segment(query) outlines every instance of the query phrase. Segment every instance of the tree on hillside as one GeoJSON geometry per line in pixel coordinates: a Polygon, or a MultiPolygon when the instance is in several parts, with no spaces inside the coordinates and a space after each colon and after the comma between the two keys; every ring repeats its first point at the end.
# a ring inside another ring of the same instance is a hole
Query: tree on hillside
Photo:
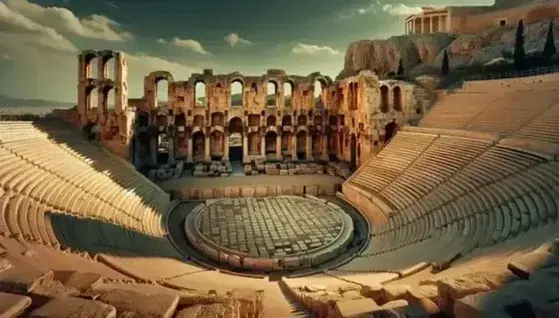
{"type": "Polygon", "coordinates": [[[399,76],[403,76],[404,74],[403,60],[402,57],[399,61],[399,63],[397,71],[397,75],[399,76]]]}
{"type": "Polygon", "coordinates": [[[524,29],[523,20],[521,19],[518,24],[517,30],[516,31],[516,35],[514,53],[513,57],[514,61],[514,65],[515,69],[520,70],[524,69],[525,65],[525,61],[524,38],[524,29]]]}
{"type": "Polygon", "coordinates": [[[543,57],[547,60],[557,53],[557,50],[555,46],[553,30],[553,18],[549,23],[549,28],[547,34],[546,40],[543,52],[543,57]]]}
{"type": "Polygon", "coordinates": [[[444,52],[441,69],[443,75],[446,76],[448,75],[449,71],[449,59],[447,51],[445,50],[444,52]]]}

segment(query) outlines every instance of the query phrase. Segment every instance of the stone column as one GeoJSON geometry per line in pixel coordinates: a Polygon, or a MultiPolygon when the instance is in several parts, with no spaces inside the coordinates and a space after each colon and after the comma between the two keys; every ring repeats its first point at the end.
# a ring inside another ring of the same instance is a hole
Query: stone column
{"type": "Polygon", "coordinates": [[[205,136],[205,144],[204,161],[207,162],[211,161],[210,148],[210,138],[209,136],[205,136]]]}
{"type": "Polygon", "coordinates": [[[263,134],[261,138],[261,156],[265,157],[266,153],[265,150],[266,152],[265,143],[265,135],[263,134]]]}
{"type": "Polygon", "coordinates": [[[292,160],[297,160],[297,138],[296,134],[291,134],[291,154],[292,160]]]}
{"type": "Polygon", "coordinates": [[[433,16],[429,17],[430,28],[429,33],[433,33],[433,17],[431,17],[433,16]]]}
{"type": "Polygon", "coordinates": [[[281,147],[281,136],[278,132],[276,139],[276,155],[277,159],[278,159],[282,158],[281,147]]]}
{"type": "Polygon", "coordinates": [[[192,163],[193,161],[193,143],[192,136],[190,133],[187,137],[187,161],[188,163],[192,163]]]}
{"type": "Polygon", "coordinates": [[[307,160],[313,160],[312,147],[312,136],[309,134],[307,134],[306,141],[306,147],[305,151],[307,160]]]}
{"type": "Polygon", "coordinates": [[[248,156],[248,138],[246,134],[247,133],[243,133],[243,137],[242,135],[243,141],[243,145],[242,143],[243,151],[243,162],[248,156]]]}
{"type": "Polygon", "coordinates": [[[223,159],[224,161],[229,160],[229,134],[225,134],[223,138],[223,159]]]}
{"type": "Polygon", "coordinates": [[[322,135],[322,160],[328,160],[329,156],[328,147],[328,138],[326,135],[322,135]]]}
{"type": "Polygon", "coordinates": [[[425,34],[425,17],[421,17],[420,20],[421,18],[421,34],[425,34]]]}

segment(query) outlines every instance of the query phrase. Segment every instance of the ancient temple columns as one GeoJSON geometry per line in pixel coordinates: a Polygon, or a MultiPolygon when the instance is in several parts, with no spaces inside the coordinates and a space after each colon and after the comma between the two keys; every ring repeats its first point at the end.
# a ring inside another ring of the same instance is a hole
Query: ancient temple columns
{"type": "Polygon", "coordinates": [[[207,135],[205,137],[204,147],[205,145],[204,157],[204,161],[209,161],[211,160],[210,149],[210,137],[211,136],[207,135]]]}
{"type": "Polygon", "coordinates": [[[427,15],[415,15],[408,18],[405,22],[405,35],[418,34],[428,34],[438,32],[449,32],[448,17],[448,13],[438,14],[434,14],[430,13],[427,15]]]}
{"type": "Polygon", "coordinates": [[[312,138],[311,134],[307,133],[306,139],[305,156],[307,160],[312,160],[312,138]]]}
{"type": "Polygon", "coordinates": [[[262,156],[265,156],[266,154],[265,136],[264,133],[261,138],[261,148],[260,152],[262,156]]]}
{"type": "Polygon", "coordinates": [[[228,134],[224,134],[223,147],[223,159],[225,160],[229,160],[229,134],[227,133],[228,134]]]}
{"type": "Polygon", "coordinates": [[[276,136],[276,156],[278,159],[282,157],[281,150],[281,135],[278,133],[276,136]]]}
{"type": "Polygon", "coordinates": [[[187,159],[188,162],[192,162],[193,160],[193,144],[192,135],[189,135],[187,139],[187,159]]]}

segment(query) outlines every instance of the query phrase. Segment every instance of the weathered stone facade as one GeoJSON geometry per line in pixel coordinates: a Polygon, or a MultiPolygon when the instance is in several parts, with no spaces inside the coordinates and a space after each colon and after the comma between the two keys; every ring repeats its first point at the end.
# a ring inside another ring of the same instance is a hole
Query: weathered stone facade
{"type": "Polygon", "coordinates": [[[129,153],[128,149],[132,134],[132,124],[134,120],[134,111],[127,108],[128,95],[127,76],[127,63],[124,53],[110,50],[97,51],[85,50],[78,57],[78,116],[80,125],[90,130],[98,130],[98,136],[102,143],[112,151],[121,156],[127,158],[129,153]],[[108,66],[110,59],[114,59],[114,76],[110,79],[108,66]],[[110,102],[109,94],[114,94],[114,99],[110,102]],[[98,74],[93,73],[95,67],[98,74]]]}
{"type": "Polygon", "coordinates": [[[380,81],[373,73],[365,71],[337,82],[317,72],[306,76],[287,75],[283,70],[272,69],[260,76],[247,76],[237,73],[214,75],[212,70],[206,70],[201,74],[193,74],[188,80],[178,81],[167,71],[154,71],[144,78],[144,96],[140,99],[127,99],[127,68],[124,53],[110,51],[83,51],[79,58],[78,110],[81,127],[98,125],[99,139],[125,157],[131,154],[130,160],[140,166],[172,163],[176,160],[184,160],[188,163],[202,163],[240,161],[244,164],[255,163],[295,161],[308,162],[346,161],[356,168],[395,134],[397,129],[414,116],[413,85],[398,81],[380,81]],[[159,104],[157,86],[160,81],[168,81],[168,102],[159,104]],[[232,98],[232,83],[242,84],[242,99],[232,98]],[[115,59],[115,79],[109,79],[107,65],[111,58],[115,59]],[[199,82],[205,84],[205,97],[196,96],[196,86],[199,82]],[[109,105],[107,96],[112,89],[115,94],[114,105],[109,105]],[[99,76],[92,78],[92,67],[97,67],[99,76]],[[274,93],[266,91],[270,82],[276,88],[274,93]],[[92,96],[97,93],[98,104],[92,105],[92,96]],[[158,155],[162,150],[168,155],[162,161],[158,155]],[[289,97],[285,91],[286,84],[290,85],[291,92],[289,97]],[[321,87],[321,93],[315,93],[315,87],[321,87]],[[97,66],[92,63],[93,59],[99,60],[97,66]],[[128,107],[129,100],[135,107],[128,107]]]}

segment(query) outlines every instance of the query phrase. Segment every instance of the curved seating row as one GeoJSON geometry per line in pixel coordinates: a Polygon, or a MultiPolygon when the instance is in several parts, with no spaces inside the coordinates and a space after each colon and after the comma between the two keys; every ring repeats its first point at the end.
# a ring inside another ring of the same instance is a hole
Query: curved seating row
{"type": "Polygon", "coordinates": [[[520,130],[517,134],[517,136],[523,138],[540,140],[548,142],[555,143],[559,144],[559,136],[558,132],[559,122],[559,103],[549,109],[527,125],[520,130]]]}
{"type": "Polygon", "coordinates": [[[377,155],[366,163],[362,168],[349,179],[349,182],[367,191],[378,192],[398,176],[419,157],[421,153],[425,151],[437,137],[435,134],[427,134],[403,132],[399,132],[397,136],[377,155]]]}

